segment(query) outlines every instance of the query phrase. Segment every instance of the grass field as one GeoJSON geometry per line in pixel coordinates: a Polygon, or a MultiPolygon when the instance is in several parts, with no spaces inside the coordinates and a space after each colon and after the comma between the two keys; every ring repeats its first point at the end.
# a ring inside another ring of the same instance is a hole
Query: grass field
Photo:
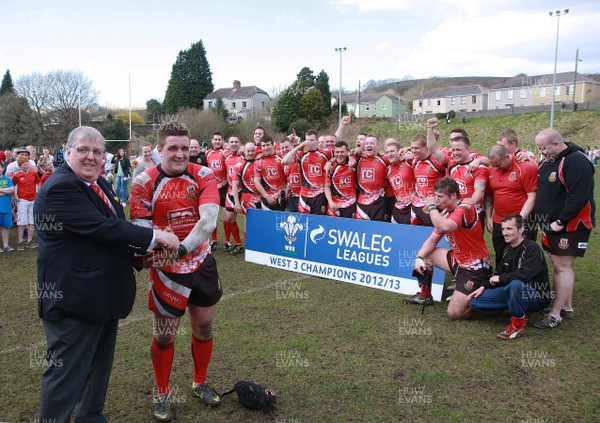
{"type": "MultiPolygon", "coordinates": [[[[274,388],[278,395],[277,405],[269,411],[255,412],[242,408],[232,395],[217,409],[205,408],[190,395],[192,366],[189,351],[190,328],[186,320],[178,336],[171,380],[177,422],[462,422],[598,422],[600,413],[600,363],[598,352],[600,337],[599,286],[600,238],[598,229],[592,233],[586,258],[576,260],[575,317],[554,330],[527,329],[524,337],[508,343],[494,337],[509,321],[503,316],[454,323],[447,318],[445,304],[437,304],[420,315],[420,307],[402,305],[402,295],[245,263],[242,256],[232,257],[220,250],[215,253],[225,291],[215,322],[215,345],[208,380],[218,391],[226,391],[238,380],[251,379],[274,388]]],[[[0,255],[0,393],[0,422],[37,422],[41,372],[39,357],[45,352],[45,338],[37,315],[35,293],[35,249],[0,255]]],[[[150,342],[153,330],[150,314],[146,306],[147,271],[138,274],[138,294],[132,314],[120,324],[116,355],[107,399],[106,414],[111,422],[151,422],[153,377],[150,356],[150,342]]],[[[530,324],[541,316],[530,315],[530,324]]],[[[14,230],[10,242],[16,244],[14,230]]],[[[596,193],[600,181],[596,175],[596,193]]]]}

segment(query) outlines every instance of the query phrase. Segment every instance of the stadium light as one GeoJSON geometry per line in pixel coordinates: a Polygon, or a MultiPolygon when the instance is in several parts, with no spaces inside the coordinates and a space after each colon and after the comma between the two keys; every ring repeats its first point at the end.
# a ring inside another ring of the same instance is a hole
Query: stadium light
{"type": "Polygon", "coordinates": [[[549,12],[550,17],[557,17],[557,26],[556,37],[555,52],[554,71],[553,75],[552,96],[551,112],[550,123],[550,128],[553,128],[555,108],[555,95],[556,81],[557,59],[558,49],[559,29],[560,17],[569,13],[569,9],[564,9],[563,11],[559,10],[553,12],[549,12]]]}
{"type": "Polygon", "coordinates": [[[340,53],[340,79],[339,84],[338,105],[339,111],[338,116],[338,124],[341,124],[342,116],[342,104],[341,100],[342,86],[342,53],[348,48],[344,47],[339,47],[341,48],[335,48],[335,51],[340,53]]]}

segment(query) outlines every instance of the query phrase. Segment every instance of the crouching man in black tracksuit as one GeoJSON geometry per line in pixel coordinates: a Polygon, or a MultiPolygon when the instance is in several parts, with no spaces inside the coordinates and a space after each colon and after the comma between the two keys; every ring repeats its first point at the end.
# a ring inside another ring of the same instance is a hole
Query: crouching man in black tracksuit
{"type": "Polygon", "coordinates": [[[533,241],[524,238],[523,220],[521,214],[509,214],[502,219],[502,234],[507,244],[495,274],[478,289],[468,296],[470,310],[484,314],[496,314],[501,313],[508,308],[511,318],[511,323],[497,336],[504,340],[511,340],[523,335],[526,324],[526,313],[539,311],[550,302],[549,278],[547,265],[541,247],[533,241]]]}

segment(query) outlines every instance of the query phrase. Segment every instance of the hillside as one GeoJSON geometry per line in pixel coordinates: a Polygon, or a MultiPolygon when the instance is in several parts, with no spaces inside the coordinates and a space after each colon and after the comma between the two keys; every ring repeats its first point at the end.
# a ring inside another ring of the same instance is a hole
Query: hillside
{"type": "MultiPolygon", "coordinates": [[[[495,143],[497,135],[507,128],[514,128],[520,136],[522,146],[535,152],[534,138],[539,131],[549,126],[550,112],[542,112],[529,114],[470,119],[465,123],[456,118],[450,125],[442,123],[439,128],[441,135],[442,144],[446,144],[450,130],[459,127],[465,129],[468,133],[475,151],[484,153],[489,147],[495,143]]],[[[600,111],[581,111],[573,113],[556,113],[554,127],[562,133],[567,140],[572,141],[584,147],[588,145],[600,147],[600,111]]],[[[408,145],[409,140],[415,133],[426,133],[426,121],[399,122],[369,122],[365,120],[358,120],[347,129],[344,138],[353,144],[357,134],[361,132],[373,133],[382,141],[390,137],[396,138],[404,146],[408,145]]]]}

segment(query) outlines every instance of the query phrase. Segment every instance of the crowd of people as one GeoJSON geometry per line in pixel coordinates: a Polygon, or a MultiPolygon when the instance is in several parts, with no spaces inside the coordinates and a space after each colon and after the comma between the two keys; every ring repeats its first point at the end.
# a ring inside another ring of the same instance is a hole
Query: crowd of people
{"type": "Polygon", "coordinates": [[[182,122],[169,122],[160,126],[157,145],[142,144],[139,158],[130,161],[123,149],[108,157],[101,133],[90,127],[76,128],[55,157],[44,154],[32,161],[30,152],[18,149],[0,182],[0,219],[4,248],[8,247],[7,199],[17,198],[19,244],[33,248],[34,222],[39,236],[38,289],[42,295],[59,289],[65,296],[40,295],[38,303],[51,357],[67,359],[60,368],[50,365],[42,375],[42,418],[66,419],[73,411],[82,419],[103,421],[104,398],[113,359],[117,322],[131,311],[136,284],[130,269],[150,268],[149,310],[153,311],[155,328],[150,350],[156,382],[154,417],[161,422],[173,419],[169,384],[176,332],[187,309],[191,327],[191,356],[194,365],[192,391],[205,405],[217,406],[222,399],[206,381],[213,348],[212,322],[223,291],[212,252],[220,248],[217,233],[218,214],[223,208],[224,250],[234,255],[244,250],[237,215],[256,208],[433,227],[432,233],[416,254],[414,272],[421,290],[406,300],[408,304],[430,305],[433,266],[453,274],[448,314],[453,320],[509,311],[510,324],[497,336],[507,341],[523,336],[528,312],[543,311],[545,315],[534,326],[551,330],[573,316],[574,260],[584,255],[595,220],[593,166],[581,147],[565,141],[555,129],[543,129],[534,139],[542,158],[519,147],[518,134],[510,128],[499,134],[497,143],[484,154],[472,151],[468,133],[459,127],[451,131],[447,145],[441,145],[437,118],[428,119],[426,133],[413,136],[407,147],[391,137],[381,144],[375,135],[359,133],[353,149],[342,138],[350,119],[345,117],[334,135],[307,131],[303,141],[294,132],[276,143],[261,126],[255,129],[252,140],[244,145],[240,137],[213,133],[207,149],[202,148],[182,122]],[[494,267],[483,234],[491,231],[496,260],[494,267]],[[552,287],[543,249],[547,252],[554,270],[552,287]],[[448,238],[450,249],[437,247],[443,236],[448,238]],[[123,209],[129,204],[131,222],[126,221],[123,209]],[[539,230],[542,234],[541,246],[536,242],[539,230]]]}

